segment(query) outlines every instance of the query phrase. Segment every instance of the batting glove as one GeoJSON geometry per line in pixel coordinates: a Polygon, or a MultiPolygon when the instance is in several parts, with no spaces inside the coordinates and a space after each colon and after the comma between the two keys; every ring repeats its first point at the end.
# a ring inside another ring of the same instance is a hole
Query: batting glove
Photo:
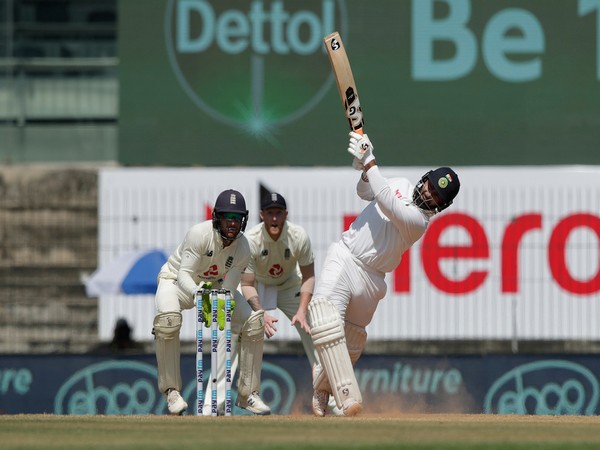
{"type": "MultiPolygon", "coordinates": [[[[373,153],[374,148],[367,134],[362,135],[353,131],[349,133],[350,138],[349,143],[348,152],[361,162],[362,162],[363,166],[369,162],[375,159],[373,153]]],[[[354,164],[352,166],[356,168],[354,164]]]]}

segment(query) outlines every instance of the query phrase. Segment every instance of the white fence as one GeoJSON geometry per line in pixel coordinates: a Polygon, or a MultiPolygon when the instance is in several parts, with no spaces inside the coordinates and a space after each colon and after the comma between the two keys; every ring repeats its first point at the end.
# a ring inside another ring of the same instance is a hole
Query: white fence
{"type": "MultiPolygon", "coordinates": [[[[373,340],[428,339],[567,339],[600,340],[600,167],[477,167],[457,168],[462,186],[454,205],[433,220],[424,238],[412,248],[399,268],[388,276],[388,291],[367,331],[373,340]]],[[[250,212],[249,226],[258,222],[260,185],[281,193],[288,202],[290,220],[305,227],[309,233],[315,250],[317,277],[329,244],[339,238],[346,222],[366,205],[354,194],[358,173],[348,168],[235,168],[145,169],[103,169],[100,174],[99,221],[100,266],[128,250],[160,247],[170,251],[178,245],[191,225],[206,218],[218,193],[227,188],[236,188],[245,195],[250,212]]],[[[109,340],[116,318],[125,316],[133,326],[136,339],[150,340],[154,306],[153,296],[101,297],[99,304],[99,336],[109,340]]],[[[429,168],[382,168],[385,176],[405,176],[414,182],[429,168]]],[[[280,315],[280,330],[274,339],[296,340],[297,336],[284,317],[280,315]]],[[[193,312],[186,311],[181,339],[194,340],[193,312]]]]}

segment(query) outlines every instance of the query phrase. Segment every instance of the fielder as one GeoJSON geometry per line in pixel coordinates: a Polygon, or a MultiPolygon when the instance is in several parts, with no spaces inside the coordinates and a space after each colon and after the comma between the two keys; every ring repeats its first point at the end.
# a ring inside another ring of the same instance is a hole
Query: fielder
{"type": "Polygon", "coordinates": [[[447,166],[425,173],[415,187],[405,178],[384,179],[373,154],[373,147],[367,135],[351,132],[348,152],[354,156],[353,167],[362,173],[356,189],[359,197],[370,202],[342,235],[341,240],[330,246],[309,309],[309,319],[313,341],[321,364],[314,365],[312,410],[315,416],[325,416],[328,412],[329,396],[333,395],[337,408],[346,416],[357,415],[362,409],[362,399],[353,368],[363,351],[367,338],[366,327],[371,321],[379,302],[386,294],[385,274],[393,271],[399,264],[402,256],[425,232],[431,217],[451,205],[460,188],[459,176],[447,166]]]}
{"type": "MultiPolygon", "coordinates": [[[[278,308],[289,318],[299,334],[311,367],[316,363],[316,352],[309,334],[307,319],[307,308],[312,296],[315,281],[314,270],[314,256],[309,236],[303,228],[287,220],[288,213],[285,199],[279,193],[272,193],[261,200],[260,218],[264,223],[257,224],[244,234],[249,240],[252,257],[241,277],[241,284],[236,296],[236,306],[232,318],[232,374],[234,374],[239,360],[238,394],[236,405],[258,415],[268,415],[272,411],[259,397],[260,389],[264,336],[271,337],[277,332],[276,324],[277,319],[267,312],[278,308]],[[236,347],[239,341],[239,352],[236,347]],[[244,298],[248,301],[238,301],[244,298]]],[[[219,362],[217,375],[218,385],[218,411],[224,411],[225,393],[225,338],[219,335],[218,353],[219,362]]],[[[210,411],[210,399],[206,399],[204,409],[210,411]]]]}
{"type": "Polygon", "coordinates": [[[183,241],[163,266],[158,276],[158,286],[155,298],[156,314],[154,318],[153,331],[155,337],[159,392],[165,394],[169,413],[176,415],[183,414],[188,406],[180,394],[182,383],[180,371],[180,331],[182,323],[182,310],[193,308],[195,293],[207,282],[211,282],[214,289],[222,288],[234,291],[250,258],[250,247],[247,239],[243,234],[247,223],[248,213],[244,197],[236,190],[227,190],[219,194],[215,203],[212,219],[195,225],[188,231],[183,241]]]}

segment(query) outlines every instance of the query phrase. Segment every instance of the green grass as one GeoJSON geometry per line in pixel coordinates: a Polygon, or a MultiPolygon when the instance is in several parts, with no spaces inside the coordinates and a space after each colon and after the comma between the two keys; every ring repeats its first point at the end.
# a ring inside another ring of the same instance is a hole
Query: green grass
{"type": "Polygon", "coordinates": [[[262,417],[248,416],[230,417],[108,416],[0,415],[0,446],[3,450],[20,449],[145,449],[209,450],[226,449],[363,449],[593,449],[600,448],[600,417],[463,415],[424,415],[370,416],[350,418],[333,417],[319,418],[308,416],[278,416],[262,417]]]}

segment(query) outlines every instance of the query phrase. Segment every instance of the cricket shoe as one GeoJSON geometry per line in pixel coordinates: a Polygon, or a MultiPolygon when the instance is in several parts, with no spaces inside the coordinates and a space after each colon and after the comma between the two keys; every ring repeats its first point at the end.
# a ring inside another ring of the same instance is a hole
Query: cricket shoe
{"type": "Polygon", "coordinates": [[[250,394],[247,399],[243,400],[238,395],[236,402],[236,406],[244,409],[256,415],[270,415],[271,411],[270,407],[265,404],[259,396],[258,392],[255,391],[250,394]]]}
{"type": "Polygon", "coordinates": [[[342,406],[343,415],[347,417],[355,416],[361,412],[363,408],[361,403],[352,398],[347,398],[344,402],[342,406]]]}
{"type": "Polygon", "coordinates": [[[330,393],[324,390],[316,390],[313,392],[312,403],[312,410],[314,415],[318,417],[322,417],[327,415],[330,393]]]}
{"type": "Polygon", "coordinates": [[[170,389],[167,394],[167,402],[169,413],[173,415],[182,415],[186,411],[188,406],[178,391],[174,389],[170,389]]]}

